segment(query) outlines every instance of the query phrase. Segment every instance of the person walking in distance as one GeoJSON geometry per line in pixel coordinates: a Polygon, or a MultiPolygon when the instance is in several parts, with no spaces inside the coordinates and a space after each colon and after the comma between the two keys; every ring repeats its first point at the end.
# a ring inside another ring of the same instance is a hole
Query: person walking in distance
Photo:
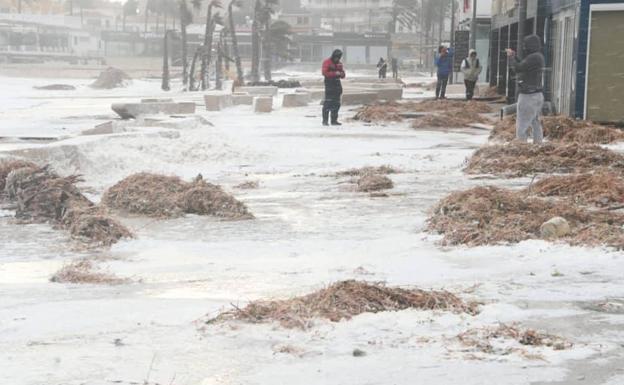
{"type": "Polygon", "coordinates": [[[384,79],[386,78],[387,68],[387,62],[382,58],[380,58],[378,64],[377,63],[378,73],[379,79],[384,79]]]}
{"type": "Polygon", "coordinates": [[[528,138],[528,128],[532,127],[533,144],[541,144],[543,140],[543,132],[540,117],[544,101],[543,88],[543,73],[545,65],[545,60],[541,51],[542,47],[541,41],[538,35],[529,35],[523,39],[523,47],[524,59],[520,61],[512,49],[507,49],[507,54],[510,59],[510,67],[516,74],[518,80],[519,90],[519,94],[517,102],[516,135],[517,139],[526,142],[528,138]]]}
{"type": "Polygon", "coordinates": [[[329,125],[329,119],[331,114],[331,125],[338,126],[342,124],[338,120],[338,114],[341,104],[342,89],[341,80],[345,78],[345,72],[341,61],[342,55],[342,51],[337,49],[332,52],[331,57],[323,61],[322,66],[322,73],[324,77],[325,93],[325,98],[323,104],[322,113],[323,125],[329,125]]]}
{"type": "Polygon", "coordinates": [[[436,99],[446,99],[445,93],[449,77],[452,71],[453,60],[453,56],[454,52],[453,48],[448,48],[444,46],[439,46],[437,54],[434,61],[437,68],[436,99]]]}
{"type": "Polygon", "coordinates": [[[464,80],[466,91],[466,99],[469,100],[473,99],[475,87],[478,80],[479,76],[482,71],[482,67],[478,58],[476,50],[471,49],[468,57],[463,60],[461,68],[462,72],[464,76],[464,80]]]}
{"type": "Polygon", "coordinates": [[[391,60],[391,67],[393,79],[398,79],[398,59],[394,57],[391,60]]]}

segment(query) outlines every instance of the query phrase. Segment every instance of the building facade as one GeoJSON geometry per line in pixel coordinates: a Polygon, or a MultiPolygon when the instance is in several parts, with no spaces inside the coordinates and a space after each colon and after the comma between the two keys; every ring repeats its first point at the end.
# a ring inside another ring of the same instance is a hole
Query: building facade
{"type": "MultiPolygon", "coordinates": [[[[624,100],[624,78],[622,74],[621,58],[624,53],[624,29],[624,0],[534,0],[528,2],[528,12],[526,24],[526,34],[535,33],[543,40],[546,65],[544,73],[544,84],[546,100],[551,102],[555,112],[574,117],[604,122],[624,122],[624,109],[620,108],[624,100]]],[[[515,77],[508,67],[507,58],[503,50],[508,47],[517,49],[517,9],[507,2],[502,0],[493,8],[502,12],[493,15],[491,50],[494,54],[490,61],[491,71],[490,84],[498,87],[499,93],[506,95],[511,103],[515,98],[515,77]]]]}

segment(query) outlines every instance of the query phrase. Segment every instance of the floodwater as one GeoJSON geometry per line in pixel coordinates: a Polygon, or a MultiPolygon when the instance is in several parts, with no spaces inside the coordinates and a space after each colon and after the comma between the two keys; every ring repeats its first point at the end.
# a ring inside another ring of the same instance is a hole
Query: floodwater
{"type": "MultiPolygon", "coordinates": [[[[624,253],[609,250],[579,248],[533,240],[516,245],[471,248],[439,248],[438,236],[423,233],[427,214],[435,202],[453,190],[491,183],[524,186],[528,180],[504,181],[471,179],[461,172],[464,159],[487,140],[487,131],[414,131],[405,123],[388,126],[372,126],[346,120],[353,112],[343,109],[345,125],[337,129],[319,126],[319,106],[277,110],[270,114],[255,115],[244,105],[220,112],[198,112],[212,124],[180,124],[172,127],[143,127],[139,121],[128,135],[79,137],[78,132],[113,117],[109,107],[112,102],[159,96],[158,82],[137,81],[125,90],[93,91],[83,86],[89,81],[70,80],[79,90],[58,92],[31,90],[40,80],[12,80],[2,98],[10,104],[0,112],[2,136],[47,136],[68,139],[37,143],[9,138],[0,142],[0,155],[22,155],[50,164],[62,174],[81,173],[89,196],[97,201],[105,189],[129,174],[144,171],[174,174],[189,179],[200,173],[206,180],[220,185],[246,203],[256,220],[231,222],[193,216],[168,220],[121,218],[138,235],[107,250],[81,250],[61,231],[46,225],[23,225],[13,222],[10,210],[0,212],[0,364],[3,382],[17,385],[144,384],[210,385],[215,384],[578,384],[612,385],[624,382],[624,313],[615,305],[624,295],[624,253]],[[425,311],[366,314],[338,323],[319,320],[310,331],[286,330],[276,325],[206,325],[202,322],[220,312],[256,299],[281,298],[307,293],[336,281],[351,278],[424,288],[447,289],[484,304],[478,316],[425,311]],[[509,354],[479,354],[460,344],[455,335],[474,327],[495,326],[502,322],[537,328],[573,341],[574,348],[562,351],[524,347],[503,341],[502,348],[516,348],[509,354]],[[132,281],[116,286],[57,284],[48,280],[62,265],[82,256],[99,257],[101,269],[132,281]],[[333,177],[334,173],[355,167],[389,165],[403,171],[390,176],[396,186],[385,199],[354,192],[350,179],[333,177]],[[259,181],[259,189],[239,190],[232,187],[246,181],[259,181]],[[599,304],[611,301],[614,311],[604,312],[599,304]],[[353,357],[355,347],[368,353],[363,357],[353,357]]],[[[196,96],[172,93],[181,100],[201,100],[196,96]]]]}

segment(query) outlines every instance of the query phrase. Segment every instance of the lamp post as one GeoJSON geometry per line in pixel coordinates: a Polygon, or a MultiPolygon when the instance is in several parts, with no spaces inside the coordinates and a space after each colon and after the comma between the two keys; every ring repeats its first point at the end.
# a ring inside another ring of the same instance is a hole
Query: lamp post
{"type": "Polygon", "coordinates": [[[473,0],[473,4],[471,24],[470,35],[470,49],[476,49],[476,43],[477,15],[477,1],[479,0],[473,0]]]}

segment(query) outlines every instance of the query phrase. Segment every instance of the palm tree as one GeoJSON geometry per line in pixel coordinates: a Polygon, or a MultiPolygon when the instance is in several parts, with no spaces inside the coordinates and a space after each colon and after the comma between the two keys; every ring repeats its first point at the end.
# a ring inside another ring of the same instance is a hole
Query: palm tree
{"type": "Polygon", "coordinates": [[[252,82],[259,82],[260,78],[259,72],[260,62],[260,50],[259,19],[262,8],[262,4],[261,0],[255,0],[251,35],[252,43],[252,49],[251,78],[252,82]]]}
{"type": "Polygon", "coordinates": [[[122,31],[126,31],[126,16],[132,16],[137,14],[138,12],[138,1],[136,0],[126,0],[126,1],[123,6],[122,11],[122,31]]]}
{"type": "Polygon", "coordinates": [[[199,55],[203,55],[204,46],[199,46],[196,50],[193,57],[190,68],[189,73],[189,91],[195,91],[199,88],[195,86],[195,73],[196,63],[198,59],[199,55]]]}
{"type": "Polygon", "coordinates": [[[180,26],[181,31],[182,57],[182,70],[183,86],[186,87],[188,83],[188,55],[187,30],[187,26],[192,23],[193,16],[189,9],[188,4],[186,0],[179,0],[178,4],[179,8],[180,26]]]}
{"type": "Polygon", "coordinates": [[[395,33],[398,25],[411,29],[413,25],[417,23],[420,10],[416,2],[412,0],[393,0],[393,4],[391,10],[391,20],[390,33],[395,33]]]}
{"type": "Polygon", "coordinates": [[[167,30],[164,35],[163,50],[163,71],[161,89],[164,91],[170,91],[170,82],[169,63],[168,46],[169,46],[168,42],[168,38],[172,30],[167,30]]]}
{"type": "Polygon", "coordinates": [[[228,6],[228,11],[229,31],[231,38],[231,43],[232,49],[237,71],[237,80],[240,85],[243,85],[244,81],[244,76],[242,67],[242,63],[239,51],[233,14],[233,5],[240,6],[240,2],[237,0],[231,0],[228,6]]]}
{"type": "Polygon", "coordinates": [[[260,10],[259,14],[255,16],[259,19],[259,25],[263,26],[262,41],[262,62],[265,81],[270,82],[271,80],[271,60],[272,54],[271,45],[271,18],[275,11],[274,7],[278,4],[278,0],[265,0],[263,5],[260,10]]]}
{"type": "Polygon", "coordinates": [[[213,0],[209,3],[206,18],[206,23],[204,41],[205,52],[202,58],[201,71],[200,69],[201,86],[202,90],[206,90],[209,86],[208,74],[210,59],[211,61],[212,42],[212,38],[215,26],[215,24],[213,20],[212,11],[213,8],[221,8],[221,4],[219,0],[213,0]]]}

